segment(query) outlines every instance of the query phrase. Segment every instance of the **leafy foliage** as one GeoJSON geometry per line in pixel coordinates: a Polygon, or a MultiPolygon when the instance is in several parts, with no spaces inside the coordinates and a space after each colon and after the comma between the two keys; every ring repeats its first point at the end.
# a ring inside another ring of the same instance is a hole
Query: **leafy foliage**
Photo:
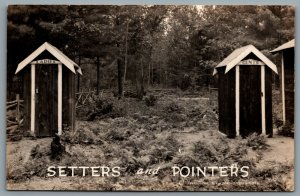
{"type": "Polygon", "coordinates": [[[147,97],[145,97],[145,102],[147,106],[154,106],[157,101],[157,97],[153,96],[155,95],[150,95],[147,97]]]}
{"type": "Polygon", "coordinates": [[[291,124],[288,120],[283,126],[278,128],[278,135],[280,135],[288,137],[294,137],[294,126],[295,125],[291,124]]]}
{"type": "Polygon", "coordinates": [[[43,5],[16,5],[8,7],[8,96],[17,91],[22,94],[22,82],[14,79],[14,73],[16,69],[16,65],[46,40],[62,50],[68,56],[80,63],[84,73],[79,82],[79,87],[88,89],[95,88],[119,88],[118,95],[127,89],[123,89],[123,82],[135,87],[141,99],[144,95],[143,91],[152,86],[159,85],[165,87],[178,87],[184,90],[192,86],[206,87],[213,84],[212,71],[213,67],[233,50],[244,45],[252,44],[259,49],[268,51],[289,40],[294,37],[294,26],[295,8],[291,6],[205,6],[147,5],[143,6],[139,5],[122,6],[112,5],[93,6],[85,5],[53,5],[49,6],[43,5]],[[100,73],[95,71],[96,66],[100,73]]]}
{"type": "Polygon", "coordinates": [[[258,135],[257,133],[255,133],[251,134],[251,135],[247,137],[247,146],[252,147],[253,150],[260,149],[266,149],[268,146],[266,137],[262,135],[258,135]]]}

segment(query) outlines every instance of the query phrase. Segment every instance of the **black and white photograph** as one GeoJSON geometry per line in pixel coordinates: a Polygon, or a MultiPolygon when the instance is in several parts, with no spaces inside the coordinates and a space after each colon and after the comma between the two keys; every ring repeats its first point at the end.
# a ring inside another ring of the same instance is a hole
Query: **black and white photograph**
{"type": "Polygon", "coordinates": [[[6,189],[12,191],[21,190],[74,191],[178,191],[196,192],[211,191],[294,192],[295,167],[294,163],[295,79],[295,6],[291,5],[8,5],[7,10],[7,66],[6,115],[6,170],[6,189]]]}

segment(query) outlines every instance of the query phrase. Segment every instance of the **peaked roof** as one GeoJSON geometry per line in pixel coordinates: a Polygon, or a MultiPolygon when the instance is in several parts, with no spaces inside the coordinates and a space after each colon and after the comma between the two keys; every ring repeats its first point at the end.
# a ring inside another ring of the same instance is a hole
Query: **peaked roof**
{"type": "Polygon", "coordinates": [[[251,53],[252,53],[255,55],[264,63],[276,73],[278,73],[276,65],[272,62],[262,53],[256,48],[252,45],[249,45],[242,47],[235,50],[221,62],[215,67],[213,74],[214,76],[217,72],[217,69],[215,68],[226,66],[225,73],[226,73],[234,67],[248,55],[251,53]]]}
{"type": "Polygon", "coordinates": [[[271,53],[275,53],[285,49],[291,48],[295,47],[295,39],[291,40],[289,42],[285,43],[282,45],[271,51],[271,53]]]}
{"type": "Polygon", "coordinates": [[[69,69],[74,73],[76,74],[76,70],[79,74],[83,75],[80,67],[73,61],[64,54],[54,46],[50,44],[47,42],[46,42],[43,44],[26,58],[21,62],[18,65],[17,69],[15,73],[16,74],[29,64],[38,56],[43,52],[46,50],[56,58],[69,69]]]}

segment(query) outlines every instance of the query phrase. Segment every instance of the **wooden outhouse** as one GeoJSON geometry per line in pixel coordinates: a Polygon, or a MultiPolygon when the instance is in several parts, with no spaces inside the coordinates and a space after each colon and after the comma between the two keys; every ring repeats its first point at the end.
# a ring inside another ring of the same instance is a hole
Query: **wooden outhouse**
{"type": "Polygon", "coordinates": [[[280,79],[282,107],[283,115],[282,114],[283,119],[282,119],[284,124],[289,123],[294,124],[294,99],[295,89],[294,85],[295,81],[294,75],[295,57],[294,49],[295,45],[295,39],[292,40],[286,43],[271,51],[271,53],[280,53],[281,57],[281,66],[280,71],[281,69],[280,79]]]}
{"type": "Polygon", "coordinates": [[[19,63],[15,73],[19,74],[23,77],[24,85],[23,97],[24,101],[24,129],[30,131],[33,135],[41,137],[52,136],[57,133],[58,135],[62,134],[62,130],[67,128],[73,130],[75,129],[75,76],[76,72],[82,74],[81,69],[77,64],[70,59],[54,46],[46,42],[21,62],[19,63]]]}
{"type": "Polygon", "coordinates": [[[240,136],[245,137],[254,132],[272,136],[273,132],[272,127],[272,71],[278,74],[276,65],[252,45],[248,45],[235,50],[227,57],[215,67],[213,75],[218,74],[218,94],[219,116],[219,131],[220,131],[230,137],[240,136]]]}

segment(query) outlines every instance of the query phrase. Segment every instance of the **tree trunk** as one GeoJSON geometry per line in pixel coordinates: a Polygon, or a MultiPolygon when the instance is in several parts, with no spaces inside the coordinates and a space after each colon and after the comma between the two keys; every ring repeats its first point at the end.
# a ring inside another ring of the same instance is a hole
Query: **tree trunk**
{"type": "Polygon", "coordinates": [[[151,64],[151,84],[153,87],[154,83],[154,70],[152,62],[151,64]]]}
{"type": "Polygon", "coordinates": [[[148,87],[149,89],[151,78],[151,64],[149,61],[148,72],[148,87]]]}
{"type": "MultiPolygon", "coordinates": [[[[80,74],[77,74],[78,78],[77,76],[77,92],[80,92],[80,74]]],[[[78,64],[80,68],[81,66],[81,56],[79,55],[78,60],[78,64]]]]}
{"type": "MultiPolygon", "coordinates": [[[[123,96],[123,81],[122,68],[121,61],[119,57],[120,51],[120,43],[118,40],[117,44],[118,52],[117,59],[118,57],[117,61],[118,77],[118,97],[120,100],[123,96]]],[[[120,24],[119,18],[117,15],[116,20],[116,26],[119,26],[120,24]]]]}
{"type": "Polygon", "coordinates": [[[142,94],[142,98],[144,94],[144,70],[143,59],[141,59],[141,64],[142,74],[141,83],[141,87],[142,89],[141,90],[142,94]]]}
{"type": "Polygon", "coordinates": [[[100,71],[100,63],[99,56],[97,56],[97,61],[96,62],[97,66],[96,64],[97,68],[97,84],[96,95],[99,95],[100,85],[100,81],[99,77],[100,71]]]}
{"type": "Polygon", "coordinates": [[[123,97],[123,86],[122,75],[122,71],[121,60],[119,59],[117,60],[118,74],[118,95],[119,99],[123,97]]]}
{"type": "Polygon", "coordinates": [[[162,85],[162,68],[160,64],[159,75],[159,83],[161,87],[162,85]]]}
{"type": "Polygon", "coordinates": [[[165,74],[165,87],[169,86],[168,85],[168,71],[166,67],[165,74]]]}
{"type": "Polygon", "coordinates": [[[125,43],[125,58],[124,63],[125,61],[124,70],[124,77],[123,75],[124,79],[124,85],[126,80],[127,67],[127,63],[128,53],[127,55],[128,51],[128,29],[129,23],[127,22],[126,30],[125,43]]]}
{"type": "Polygon", "coordinates": [[[144,95],[144,73],[143,62],[143,58],[141,58],[140,63],[140,74],[139,78],[140,78],[138,82],[138,91],[137,93],[138,99],[142,100],[144,95]]]}

